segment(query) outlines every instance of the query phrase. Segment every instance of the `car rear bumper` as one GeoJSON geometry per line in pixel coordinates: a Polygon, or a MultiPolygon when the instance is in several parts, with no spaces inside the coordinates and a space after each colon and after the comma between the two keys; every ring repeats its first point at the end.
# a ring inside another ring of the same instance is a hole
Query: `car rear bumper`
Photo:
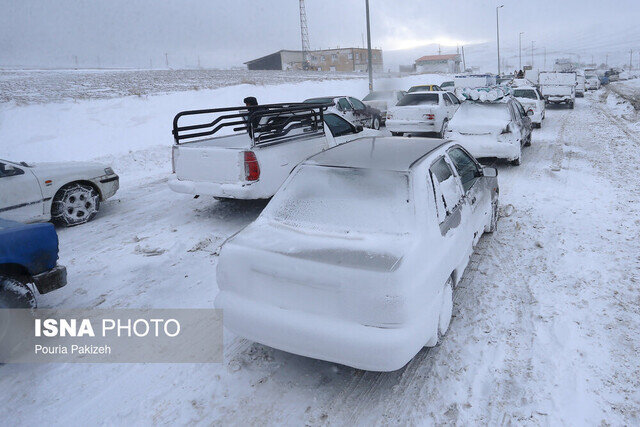
{"type": "Polygon", "coordinates": [[[509,161],[517,159],[520,155],[521,149],[518,143],[512,143],[505,141],[496,140],[494,135],[459,135],[453,138],[455,141],[459,143],[476,158],[484,158],[489,157],[509,160],[509,161]]]}
{"type": "Polygon", "coordinates": [[[180,193],[196,195],[207,195],[215,197],[252,200],[255,199],[267,199],[273,196],[273,193],[267,192],[258,185],[259,180],[252,184],[225,184],[206,182],[187,181],[179,180],[174,176],[168,180],[169,187],[174,191],[180,193]]]}
{"type": "Polygon", "coordinates": [[[435,121],[421,121],[388,119],[385,126],[389,131],[394,132],[402,132],[409,133],[413,132],[417,133],[422,132],[435,132],[441,130],[436,128],[435,121]]]}
{"type": "Polygon", "coordinates": [[[52,269],[33,276],[34,283],[40,294],[45,294],[65,286],[67,283],[67,276],[66,267],[58,265],[52,269]]]}
{"type": "Polygon", "coordinates": [[[419,337],[424,334],[424,322],[418,321],[409,326],[398,328],[381,328],[364,325],[301,311],[282,309],[276,306],[259,303],[229,291],[221,291],[216,298],[215,307],[223,310],[225,328],[243,337],[291,353],[346,365],[360,369],[375,371],[394,371],[404,366],[425,344],[419,337]]]}

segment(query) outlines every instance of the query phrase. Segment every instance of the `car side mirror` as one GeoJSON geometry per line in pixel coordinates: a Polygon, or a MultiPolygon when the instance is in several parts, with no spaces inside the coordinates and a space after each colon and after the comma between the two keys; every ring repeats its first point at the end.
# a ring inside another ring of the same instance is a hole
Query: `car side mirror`
{"type": "Polygon", "coordinates": [[[484,167],[482,171],[483,172],[483,176],[488,177],[496,177],[498,176],[498,172],[496,168],[492,167],[484,167]]]}
{"type": "Polygon", "coordinates": [[[355,128],[356,133],[358,133],[362,132],[364,128],[363,127],[362,125],[356,125],[355,128]]]}

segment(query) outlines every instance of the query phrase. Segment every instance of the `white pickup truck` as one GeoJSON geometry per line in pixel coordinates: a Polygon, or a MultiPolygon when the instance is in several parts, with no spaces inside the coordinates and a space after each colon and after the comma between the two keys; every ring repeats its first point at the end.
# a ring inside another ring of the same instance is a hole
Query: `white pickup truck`
{"type": "Polygon", "coordinates": [[[545,72],[547,71],[539,73],[539,87],[547,104],[552,103],[556,104],[560,103],[564,103],[568,104],[569,108],[573,109],[576,95],[577,77],[575,71],[567,72],[545,72]]]}
{"type": "Polygon", "coordinates": [[[364,129],[335,114],[325,112],[326,105],[304,103],[306,104],[274,104],[255,107],[240,107],[180,112],[173,120],[173,133],[175,144],[172,151],[173,176],[169,180],[169,187],[176,192],[197,195],[208,195],[223,199],[267,199],[272,197],[294,168],[307,158],[328,149],[363,136],[377,136],[381,133],[372,129],[364,129]],[[187,124],[179,126],[179,121],[187,124]],[[214,137],[216,133],[223,135],[214,137]]]}

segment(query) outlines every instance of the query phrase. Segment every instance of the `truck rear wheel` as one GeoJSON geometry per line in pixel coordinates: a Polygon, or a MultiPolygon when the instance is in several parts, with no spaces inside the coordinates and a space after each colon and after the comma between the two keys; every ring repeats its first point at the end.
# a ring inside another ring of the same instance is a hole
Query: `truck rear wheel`
{"type": "Polygon", "coordinates": [[[12,277],[0,275],[0,309],[7,308],[19,309],[22,308],[36,308],[37,304],[35,295],[28,285],[12,277]]]}

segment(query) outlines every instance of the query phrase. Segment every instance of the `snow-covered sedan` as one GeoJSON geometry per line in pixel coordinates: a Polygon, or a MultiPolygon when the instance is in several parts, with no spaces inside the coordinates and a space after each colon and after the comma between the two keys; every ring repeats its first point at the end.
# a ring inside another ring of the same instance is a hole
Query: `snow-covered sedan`
{"type": "Polygon", "coordinates": [[[364,104],[379,110],[383,123],[384,123],[388,109],[396,105],[398,101],[402,99],[402,98],[407,92],[399,90],[390,90],[386,91],[372,91],[364,97],[362,101],[364,104]]]}
{"type": "Polygon", "coordinates": [[[585,77],[585,81],[586,89],[589,90],[596,90],[600,89],[601,85],[600,79],[599,79],[597,75],[591,74],[587,74],[585,77]]]}
{"type": "Polygon", "coordinates": [[[542,95],[539,90],[532,86],[525,86],[521,87],[513,88],[512,94],[520,103],[529,116],[534,127],[540,128],[546,114],[546,109],[544,97],[542,95]]]}
{"type": "Polygon", "coordinates": [[[0,159],[0,217],[21,222],[53,221],[68,226],[82,224],[94,218],[98,213],[101,202],[113,196],[119,188],[119,178],[110,167],[99,163],[75,162],[58,162],[29,164],[24,162],[16,163],[0,159]]]}
{"type": "Polygon", "coordinates": [[[513,98],[509,97],[495,102],[477,102],[467,101],[462,104],[449,124],[449,130],[447,137],[457,141],[476,158],[494,158],[505,159],[516,165],[521,164],[522,152],[522,146],[531,145],[531,123],[519,102],[513,98]]]}
{"type": "Polygon", "coordinates": [[[401,136],[405,133],[427,133],[425,132],[437,133],[439,137],[443,138],[447,128],[447,125],[460,105],[460,101],[453,93],[442,91],[426,91],[422,92],[407,93],[396,105],[387,112],[386,125],[387,129],[391,131],[393,136],[401,136]]]}
{"type": "Polygon", "coordinates": [[[304,101],[304,103],[319,104],[333,104],[327,110],[328,112],[340,115],[352,123],[364,127],[378,130],[382,124],[383,120],[381,111],[377,108],[367,105],[358,99],[350,96],[333,96],[329,97],[311,98],[304,101]]]}
{"type": "Polygon", "coordinates": [[[376,137],[360,139],[326,151],[310,158],[297,167],[257,219],[251,224],[225,242],[221,250],[217,270],[217,280],[220,290],[214,305],[224,310],[225,326],[237,335],[286,351],[367,370],[390,371],[401,368],[424,346],[435,346],[447,330],[452,316],[453,289],[460,280],[474,247],[484,232],[492,232],[497,226],[498,193],[497,170],[483,167],[458,144],[440,139],[376,137]]]}

